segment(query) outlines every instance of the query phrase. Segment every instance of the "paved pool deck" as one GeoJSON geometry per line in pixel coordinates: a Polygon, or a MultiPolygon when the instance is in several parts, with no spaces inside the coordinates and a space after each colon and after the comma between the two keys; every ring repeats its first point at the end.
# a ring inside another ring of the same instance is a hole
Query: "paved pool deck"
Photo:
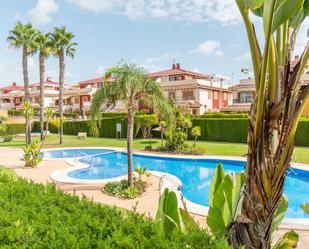
{"type": "MultiPolygon", "coordinates": [[[[147,179],[148,187],[146,193],[142,196],[133,200],[127,200],[120,198],[110,196],[102,192],[101,189],[102,185],[95,185],[87,184],[89,185],[57,183],[57,187],[70,194],[74,194],[80,196],[80,197],[85,196],[96,202],[111,206],[115,206],[129,210],[133,210],[151,217],[155,216],[159,200],[159,178],[155,176],[152,176],[147,179]]],[[[22,149],[0,147],[0,165],[10,168],[13,168],[18,175],[26,179],[31,180],[36,183],[40,183],[44,184],[49,182],[53,182],[50,178],[50,174],[55,171],[72,167],[67,164],[65,160],[43,160],[39,167],[34,169],[27,169],[22,167],[23,163],[19,158],[22,152],[22,149]]],[[[297,230],[300,237],[298,248],[303,249],[307,249],[309,244],[309,231],[301,230],[297,230]]],[[[194,217],[202,227],[206,227],[206,221],[204,216],[197,215],[193,215],[194,217]]],[[[275,239],[279,238],[289,229],[280,229],[276,234],[275,239]]],[[[160,155],[169,156],[164,153],[160,153],[160,155]]],[[[238,159],[232,156],[233,160],[238,159]]],[[[307,167],[305,164],[300,167],[307,167]]],[[[232,159],[230,157],[226,157],[226,159],[232,159]]],[[[135,151],[138,152],[142,151],[135,151]]]]}

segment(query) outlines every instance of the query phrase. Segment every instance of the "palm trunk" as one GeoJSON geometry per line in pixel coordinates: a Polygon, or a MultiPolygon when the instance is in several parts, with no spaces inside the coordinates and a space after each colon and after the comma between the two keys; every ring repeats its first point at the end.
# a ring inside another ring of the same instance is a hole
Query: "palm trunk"
{"type": "MultiPolygon", "coordinates": [[[[27,53],[28,48],[25,46],[23,46],[22,59],[23,72],[24,88],[24,101],[29,101],[30,97],[29,94],[29,90],[28,83],[29,85],[28,70],[28,51],[27,53]]],[[[28,146],[31,142],[31,121],[26,116],[25,120],[26,126],[26,133],[25,131],[26,137],[26,146],[28,146]]]]}
{"type": "MultiPolygon", "coordinates": [[[[161,149],[163,149],[163,133],[161,129],[161,149]]],[[[162,129],[162,128],[161,128],[162,129]]]]}
{"type": "Polygon", "coordinates": [[[127,140],[127,148],[128,166],[128,185],[131,186],[133,185],[133,161],[132,157],[133,151],[133,139],[134,117],[134,113],[132,109],[130,107],[128,110],[128,121],[127,140]]]}
{"type": "Polygon", "coordinates": [[[40,52],[39,57],[40,78],[40,140],[43,141],[44,137],[44,88],[45,62],[45,58],[42,52],[40,52]]]}
{"type": "Polygon", "coordinates": [[[59,56],[59,111],[60,125],[59,132],[60,140],[60,144],[63,144],[63,93],[64,75],[65,68],[64,57],[64,52],[62,49],[59,56]]]}

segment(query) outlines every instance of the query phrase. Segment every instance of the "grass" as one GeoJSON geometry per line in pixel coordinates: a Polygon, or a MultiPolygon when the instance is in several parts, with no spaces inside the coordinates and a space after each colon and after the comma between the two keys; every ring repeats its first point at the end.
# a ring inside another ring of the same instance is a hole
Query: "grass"
{"type": "MultiPolygon", "coordinates": [[[[64,139],[65,143],[63,145],[59,145],[59,137],[55,134],[51,134],[47,139],[45,143],[44,148],[78,147],[126,147],[126,139],[99,138],[89,137],[86,139],[80,139],[75,136],[65,135],[64,139]]],[[[247,152],[247,144],[237,143],[214,142],[208,141],[197,141],[197,147],[203,150],[209,155],[241,156],[244,156],[247,152]]],[[[296,147],[292,158],[294,162],[303,163],[309,163],[309,147],[296,147]]],[[[18,147],[20,148],[25,146],[25,142],[24,139],[15,139],[14,141],[6,143],[0,143],[0,147],[18,147]]],[[[144,149],[148,144],[148,140],[139,139],[135,139],[133,145],[135,149],[144,149]]],[[[160,146],[160,139],[152,139],[152,143],[153,147],[160,146]]],[[[191,145],[194,143],[190,140],[189,143],[191,145]]]]}

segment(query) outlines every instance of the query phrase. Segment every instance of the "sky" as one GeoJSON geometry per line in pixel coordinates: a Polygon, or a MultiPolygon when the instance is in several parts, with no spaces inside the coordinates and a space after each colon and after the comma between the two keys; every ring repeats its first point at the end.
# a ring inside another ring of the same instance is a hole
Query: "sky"
{"type": "MultiPolygon", "coordinates": [[[[241,73],[241,68],[251,68],[250,56],[246,33],[238,10],[234,0],[11,0],[2,2],[0,9],[0,14],[2,18],[0,26],[0,87],[16,82],[22,86],[22,76],[21,49],[10,48],[6,38],[17,21],[30,22],[37,28],[44,32],[49,32],[56,26],[64,26],[75,35],[75,40],[78,44],[74,59],[66,58],[66,67],[65,82],[69,84],[92,78],[100,77],[106,69],[117,64],[121,59],[125,59],[144,67],[150,72],[171,68],[173,62],[180,63],[182,68],[204,73],[214,73],[229,76],[234,84],[241,78],[248,77],[241,73]]],[[[29,58],[29,78],[32,83],[39,81],[38,54],[29,58]]],[[[46,76],[50,76],[54,81],[58,81],[58,60],[54,57],[49,57],[46,63],[46,76]]],[[[296,53],[301,53],[302,49],[308,40],[306,31],[309,27],[308,17],[304,22],[297,42],[296,53]]],[[[259,39],[263,40],[261,21],[254,17],[259,39]]]]}

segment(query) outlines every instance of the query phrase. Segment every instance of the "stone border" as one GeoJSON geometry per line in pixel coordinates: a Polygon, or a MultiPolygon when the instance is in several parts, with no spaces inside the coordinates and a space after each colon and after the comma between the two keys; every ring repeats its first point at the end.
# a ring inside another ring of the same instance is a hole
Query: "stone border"
{"type": "MultiPolygon", "coordinates": [[[[82,184],[95,185],[100,184],[104,184],[108,182],[126,179],[126,175],[113,178],[105,179],[92,180],[72,178],[68,176],[69,172],[89,167],[90,165],[79,162],[79,159],[94,156],[96,155],[89,155],[82,157],[76,158],[77,160],[70,158],[59,158],[54,160],[66,160],[67,164],[73,167],[55,171],[49,176],[52,180],[63,183],[82,184]]],[[[179,207],[184,207],[180,197],[183,197],[183,199],[189,212],[198,215],[207,216],[209,207],[195,203],[185,198],[182,194],[180,187],[183,185],[180,179],[174,175],[163,172],[155,171],[149,171],[155,176],[159,177],[162,182],[160,190],[160,195],[162,194],[165,188],[167,188],[175,192],[177,196],[179,207]]],[[[239,161],[246,161],[246,158],[242,157],[228,156],[207,156],[185,155],[170,155],[139,152],[134,152],[134,154],[152,157],[169,158],[199,159],[217,159],[239,161]]],[[[284,218],[279,228],[288,229],[292,229],[309,230],[309,218],[284,218]]],[[[113,150],[116,152],[126,152],[126,149],[122,148],[104,147],[83,147],[81,148],[86,149],[92,148],[95,149],[108,149],[113,150]]],[[[309,165],[305,164],[300,164],[294,163],[292,168],[307,171],[309,171],[309,165]]],[[[67,149],[80,149],[81,147],[68,147],[67,149]]],[[[58,150],[62,148],[54,149],[45,149],[44,151],[51,150],[58,150]]]]}

